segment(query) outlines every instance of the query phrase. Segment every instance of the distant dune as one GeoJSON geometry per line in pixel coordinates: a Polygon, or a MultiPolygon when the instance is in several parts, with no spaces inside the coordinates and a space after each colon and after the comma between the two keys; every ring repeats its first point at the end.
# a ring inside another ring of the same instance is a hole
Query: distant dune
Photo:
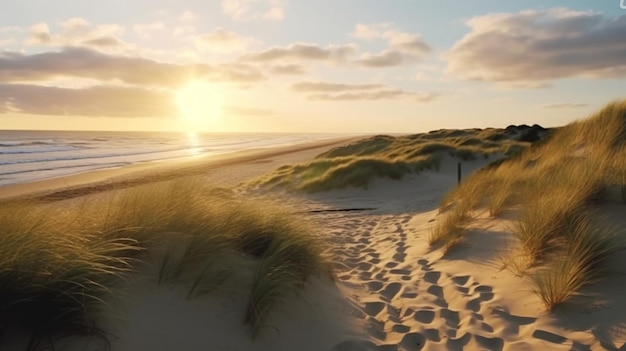
{"type": "Polygon", "coordinates": [[[552,131],[537,125],[530,126],[524,125],[516,126],[512,125],[504,129],[496,129],[438,130],[427,133],[403,136],[380,135],[356,141],[347,145],[334,148],[319,155],[311,162],[294,165],[286,165],[255,181],[253,184],[268,187],[284,187],[314,192],[352,186],[365,186],[376,176],[400,179],[407,174],[439,169],[443,157],[447,155],[463,160],[499,158],[512,155],[520,152],[531,144],[548,136],[552,131]]]}

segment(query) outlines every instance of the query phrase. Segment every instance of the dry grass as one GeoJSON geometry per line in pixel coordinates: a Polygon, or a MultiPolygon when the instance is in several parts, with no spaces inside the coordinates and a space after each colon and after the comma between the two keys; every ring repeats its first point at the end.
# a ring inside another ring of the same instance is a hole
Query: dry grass
{"type": "Polygon", "coordinates": [[[454,204],[469,198],[473,199],[470,208],[474,210],[485,206],[491,216],[496,216],[510,206],[522,206],[511,230],[517,239],[516,252],[507,253],[506,265],[521,274],[531,267],[542,266],[534,276],[535,291],[542,299],[548,309],[574,295],[582,287],[598,277],[600,272],[594,268],[609,255],[621,248],[621,242],[612,239],[619,233],[604,226],[595,227],[592,209],[606,199],[607,189],[614,185],[620,186],[624,200],[626,196],[626,101],[611,103],[586,120],[576,122],[561,128],[542,141],[506,160],[474,174],[444,197],[440,205],[442,212],[454,204]]]}
{"type": "Polygon", "coordinates": [[[185,288],[188,299],[220,289],[229,279],[255,276],[251,286],[251,295],[245,320],[256,335],[275,305],[283,298],[303,288],[309,275],[330,272],[322,256],[322,247],[306,223],[274,205],[236,198],[226,191],[212,189],[197,181],[187,179],[138,187],[121,191],[107,200],[89,201],[56,209],[51,205],[28,203],[5,203],[0,206],[0,333],[22,329],[33,334],[29,350],[35,350],[41,342],[65,335],[97,335],[106,339],[106,335],[99,327],[98,315],[105,309],[109,294],[115,294],[132,274],[153,274],[156,282],[185,288]]]}
{"type": "Polygon", "coordinates": [[[518,142],[501,130],[492,130],[487,132],[480,130],[441,130],[424,134],[396,137],[382,135],[360,140],[318,155],[312,162],[296,165],[285,165],[251,183],[256,186],[277,187],[313,192],[353,186],[360,187],[367,186],[373,177],[386,177],[399,180],[406,174],[438,169],[441,158],[446,154],[466,161],[480,157],[488,158],[491,154],[502,154],[527,147],[528,143],[518,142]]]}
{"type": "Polygon", "coordinates": [[[622,234],[616,228],[601,222],[593,221],[585,214],[581,214],[572,219],[568,229],[564,234],[566,241],[565,246],[557,257],[544,268],[534,273],[531,277],[534,284],[533,290],[542,300],[547,310],[552,310],[558,305],[577,295],[582,288],[597,281],[606,272],[604,263],[608,257],[623,248],[622,234]]]}
{"type": "Polygon", "coordinates": [[[453,211],[444,214],[442,219],[435,225],[430,234],[428,240],[429,245],[441,247],[444,256],[455,246],[462,242],[465,226],[470,217],[470,216],[466,209],[458,208],[453,211]]]}

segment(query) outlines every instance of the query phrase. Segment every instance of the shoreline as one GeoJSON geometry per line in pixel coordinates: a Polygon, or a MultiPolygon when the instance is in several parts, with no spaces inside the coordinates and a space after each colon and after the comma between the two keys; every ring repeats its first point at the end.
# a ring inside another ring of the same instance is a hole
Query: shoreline
{"type": "MultiPolygon", "coordinates": [[[[273,169],[272,163],[284,163],[301,162],[310,160],[316,155],[332,147],[341,145],[366,136],[354,136],[281,146],[250,149],[224,154],[190,157],[182,159],[160,161],[135,164],[123,167],[97,170],[71,175],[52,178],[31,182],[8,185],[0,188],[0,200],[31,199],[46,201],[58,201],[111,190],[121,189],[154,182],[164,181],[187,176],[200,175],[212,171],[224,171],[222,168],[253,163],[264,164],[264,167],[258,167],[260,175],[269,170],[273,169]],[[280,158],[275,161],[271,158],[280,158]]],[[[231,177],[227,182],[235,184],[252,177],[231,177]]]]}

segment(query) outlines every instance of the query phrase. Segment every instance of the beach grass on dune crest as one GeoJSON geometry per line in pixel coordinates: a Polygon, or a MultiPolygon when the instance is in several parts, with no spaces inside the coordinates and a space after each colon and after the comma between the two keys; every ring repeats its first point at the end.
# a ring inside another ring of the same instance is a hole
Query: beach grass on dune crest
{"type": "Polygon", "coordinates": [[[486,208],[493,217],[499,216],[507,208],[516,208],[517,217],[512,226],[511,231],[517,240],[516,252],[508,252],[506,264],[514,266],[519,275],[531,268],[535,291],[549,309],[573,296],[584,286],[600,276],[598,268],[607,257],[623,247],[622,233],[604,223],[599,224],[593,208],[606,201],[609,189],[617,185],[622,191],[622,199],[626,199],[626,148],[626,100],[609,104],[586,120],[578,121],[558,129],[546,139],[506,160],[498,162],[472,175],[459,186],[445,195],[440,204],[440,211],[444,212],[463,199],[474,198],[468,209],[475,210],[486,208]]]}
{"type": "Polygon", "coordinates": [[[322,248],[311,227],[285,209],[275,205],[237,198],[227,190],[213,189],[196,180],[186,179],[142,186],[120,191],[110,196],[61,206],[23,202],[4,203],[0,208],[0,334],[18,330],[31,333],[33,339],[28,349],[35,350],[39,343],[67,335],[99,335],[106,339],[106,331],[101,329],[100,317],[106,310],[108,297],[123,288],[127,280],[138,274],[151,274],[159,284],[184,288],[188,299],[222,289],[231,281],[240,281],[239,288],[250,286],[247,311],[241,321],[249,324],[255,335],[260,331],[272,309],[284,298],[302,289],[310,276],[331,271],[322,256],[322,248]]]}
{"type": "Polygon", "coordinates": [[[442,158],[447,155],[465,160],[487,158],[493,154],[504,154],[527,147],[528,143],[518,141],[501,130],[488,131],[477,130],[453,131],[442,130],[421,134],[395,137],[383,135],[362,139],[344,146],[338,147],[321,154],[309,163],[283,166],[270,173],[250,183],[255,186],[279,187],[310,192],[316,192],[353,186],[364,187],[375,177],[385,177],[393,179],[399,179],[408,174],[417,173],[427,170],[438,170],[442,158]],[[497,134],[501,138],[493,138],[497,134]]]}

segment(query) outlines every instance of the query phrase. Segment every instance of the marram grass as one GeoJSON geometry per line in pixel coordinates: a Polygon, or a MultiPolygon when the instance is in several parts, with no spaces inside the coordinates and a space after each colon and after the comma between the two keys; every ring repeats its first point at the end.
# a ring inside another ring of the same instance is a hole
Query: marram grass
{"type": "Polygon", "coordinates": [[[257,335],[275,305],[282,299],[302,289],[310,276],[331,271],[322,257],[322,248],[313,231],[303,220],[272,204],[239,199],[224,191],[214,190],[196,180],[186,179],[148,185],[119,191],[108,198],[61,206],[60,210],[51,205],[22,202],[3,203],[0,207],[0,334],[17,330],[29,332],[33,337],[28,349],[34,350],[43,342],[53,343],[56,338],[69,335],[87,335],[107,337],[106,331],[101,329],[99,316],[106,312],[108,296],[117,292],[135,274],[152,274],[156,283],[184,288],[189,299],[221,289],[231,279],[244,281],[253,276],[253,280],[240,285],[251,287],[246,315],[241,317],[257,335]]]}
{"type": "MultiPolygon", "coordinates": [[[[474,199],[467,210],[477,210],[484,206],[494,218],[508,208],[516,207],[517,217],[510,229],[517,240],[516,251],[507,253],[508,265],[520,274],[531,268],[535,291],[548,310],[576,295],[582,288],[600,277],[603,272],[600,268],[607,257],[623,248],[622,233],[604,223],[597,223],[593,209],[606,200],[607,189],[616,186],[623,190],[622,197],[626,199],[626,147],[626,100],[610,103],[587,119],[575,122],[557,130],[541,142],[516,154],[509,159],[475,173],[441,199],[440,208],[442,212],[468,198],[474,199]]],[[[453,243],[462,240],[455,238],[453,243]]]]}
{"type": "Polygon", "coordinates": [[[473,130],[454,131],[442,130],[428,133],[397,137],[381,135],[359,140],[344,146],[335,148],[319,155],[311,162],[293,165],[285,165],[266,175],[251,182],[252,185],[272,188],[276,187],[309,192],[316,192],[348,187],[365,187],[375,178],[383,178],[400,179],[408,174],[417,173],[427,170],[437,170],[443,156],[447,155],[465,160],[471,160],[480,157],[488,158],[491,154],[503,154],[525,148],[529,144],[514,140],[502,130],[487,131],[473,130]]]}

